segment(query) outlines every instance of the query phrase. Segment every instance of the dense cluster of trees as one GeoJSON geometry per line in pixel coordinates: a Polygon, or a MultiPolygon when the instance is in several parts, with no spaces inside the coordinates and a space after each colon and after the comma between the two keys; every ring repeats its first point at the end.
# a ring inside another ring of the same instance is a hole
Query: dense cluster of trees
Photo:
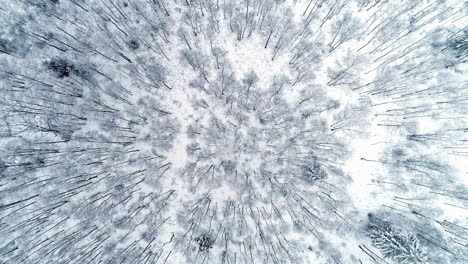
{"type": "Polygon", "coordinates": [[[443,213],[453,207],[466,212],[468,193],[457,161],[467,162],[466,134],[467,92],[466,71],[467,45],[466,4],[457,1],[301,0],[153,0],[143,1],[109,0],[94,1],[84,0],[5,1],[0,8],[0,171],[0,263],[399,263],[467,263],[468,236],[466,219],[443,213]],[[390,135],[377,158],[362,157],[359,162],[379,177],[373,180],[375,196],[384,200],[380,208],[354,203],[347,190],[353,180],[361,176],[343,172],[344,162],[354,156],[353,142],[378,132],[390,135]],[[234,59],[239,48],[255,46],[259,49],[244,51],[252,57],[265,55],[264,66],[234,59]]]}
{"type": "MultiPolygon", "coordinates": [[[[201,76],[192,82],[191,89],[203,95],[202,99],[195,99],[197,120],[187,127],[187,144],[188,162],[183,171],[184,181],[189,183],[190,191],[201,194],[196,203],[190,202],[184,211],[190,212],[179,221],[187,229],[181,233],[183,248],[190,248],[186,238],[201,236],[198,232],[211,234],[218,249],[223,251],[210,256],[223,263],[233,262],[238,257],[242,257],[245,263],[274,262],[278,259],[290,262],[301,262],[301,258],[291,246],[300,242],[301,232],[310,232],[318,242],[324,240],[324,232],[332,227],[329,222],[339,222],[334,227],[343,223],[346,200],[345,187],[349,179],[338,170],[347,149],[326,125],[325,116],[336,109],[330,99],[311,88],[304,89],[302,98],[292,105],[284,100],[285,88],[293,83],[285,76],[274,76],[269,89],[257,87],[258,76],[253,70],[239,80],[233,73],[225,74],[233,67],[222,65],[218,76],[211,78],[209,83],[201,76]],[[229,192],[224,197],[212,198],[217,192],[229,192]],[[287,229],[295,229],[291,234],[287,229]],[[320,219],[327,219],[326,223],[320,219]]],[[[196,255],[194,262],[202,258],[209,262],[210,255],[199,256],[190,250],[188,256],[196,255]]]]}

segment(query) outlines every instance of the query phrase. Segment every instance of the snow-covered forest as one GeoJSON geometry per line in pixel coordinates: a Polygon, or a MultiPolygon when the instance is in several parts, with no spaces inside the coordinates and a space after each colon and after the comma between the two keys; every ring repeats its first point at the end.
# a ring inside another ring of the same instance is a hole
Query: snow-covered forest
{"type": "Polygon", "coordinates": [[[119,264],[282,264],[290,263],[345,264],[468,264],[468,2],[464,0],[0,0],[0,263],[119,264]]]}

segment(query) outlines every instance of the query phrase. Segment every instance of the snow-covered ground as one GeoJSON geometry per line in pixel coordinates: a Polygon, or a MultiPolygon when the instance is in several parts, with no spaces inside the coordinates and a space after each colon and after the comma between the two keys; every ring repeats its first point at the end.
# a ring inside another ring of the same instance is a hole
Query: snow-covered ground
{"type": "Polygon", "coordinates": [[[466,4],[461,1],[287,0],[156,0],[146,1],[104,0],[7,1],[0,6],[0,206],[0,263],[453,263],[468,263],[467,174],[467,89],[466,4]]]}

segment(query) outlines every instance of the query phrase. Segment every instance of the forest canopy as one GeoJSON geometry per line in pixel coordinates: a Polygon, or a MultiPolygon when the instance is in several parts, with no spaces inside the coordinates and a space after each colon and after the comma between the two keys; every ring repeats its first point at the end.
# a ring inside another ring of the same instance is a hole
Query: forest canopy
{"type": "Polygon", "coordinates": [[[128,263],[261,264],[311,263],[468,264],[468,143],[468,67],[468,35],[467,2],[453,0],[89,0],[0,0],[0,263],[128,263]]]}

